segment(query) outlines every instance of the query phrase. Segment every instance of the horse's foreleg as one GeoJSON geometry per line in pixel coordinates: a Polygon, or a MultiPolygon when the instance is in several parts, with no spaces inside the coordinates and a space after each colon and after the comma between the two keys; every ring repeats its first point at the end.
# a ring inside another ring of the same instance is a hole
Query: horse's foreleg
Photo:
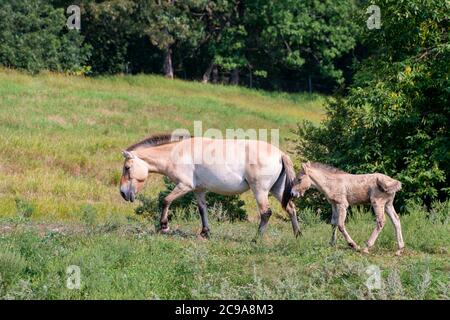
{"type": "Polygon", "coordinates": [[[167,232],[169,231],[168,222],[168,213],[170,205],[173,201],[187,193],[192,190],[191,188],[183,184],[180,183],[176,185],[176,187],[164,198],[163,202],[163,206],[160,219],[160,228],[161,232],[167,232]]]}
{"type": "Polygon", "coordinates": [[[393,206],[393,201],[389,201],[386,205],[386,207],[385,208],[394,226],[397,240],[398,244],[398,249],[396,253],[396,255],[401,255],[403,251],[404,247],[404,245],[401,227],[400,219],[396,212],[394,207],[393,206]]]}
{"type": "Polygon", "coordinates": [[[208,222],[207,209],[205,194],[205,192],[196,192],[195,194],[197,202],[199,213],[201,218],[202,226],[202,230],[200,234],[201,237],[205,238],[209,238],[210,236],[210,231],[208,222]]]}
{"type": "Polygon", "coordinates": [[[368,253],[370,248],[373,247],[374,244],[385,224],[385,217],[384,210],[385,204],[383,203],[381,204],[373,202],[372,205],[373,208],[376,216],[376,226],[367,242],[367,247],[362,250],[366,253],[368,253]]]}
{"type": "Polygon", "coordinates": [[[358,245],[356,244],[350,236],[345,227],[345,221],[347,213],[347,210],[348,206],[340,204],[336,206],[339,214],[338,220],[338,228],[339,230],[343,235],[345,239],[349,246],[357,250],[359,249],[358,245]]]}

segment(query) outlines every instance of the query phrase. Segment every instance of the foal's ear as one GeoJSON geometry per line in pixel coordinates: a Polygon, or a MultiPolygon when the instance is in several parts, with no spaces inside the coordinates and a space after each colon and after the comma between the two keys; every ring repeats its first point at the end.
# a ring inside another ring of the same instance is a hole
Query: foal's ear
{"type": "Polygon", "coordinates": [[[131,152],[124,150],[122,151],[122,155],[123,155],[125,159],[133,159],[134,157],[134,156],[131,152]]]}
{"type": "Polygon", "coordinates": [[[302,171],[305,173],[307,173],[310,162],[306,162],[308,163],[302,163],[301,168],[302,166],[302,171]]]}

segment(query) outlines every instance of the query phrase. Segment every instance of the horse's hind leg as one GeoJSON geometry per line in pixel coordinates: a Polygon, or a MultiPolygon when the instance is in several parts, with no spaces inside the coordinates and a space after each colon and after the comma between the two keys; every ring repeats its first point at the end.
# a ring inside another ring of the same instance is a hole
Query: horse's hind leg
{"type": "Polygon", "coordinates": [[[207,209],[206,203],[205,192],[196,192],[195,194],[198,206],[198,208],[202,223],[202,230],[200,236],[204,238],[209,238],[210,236],[210,231],[208,222],[207,209]]]}
{"type": "Polygon", "coordinates": [[[366,248],[364,248],[363,252],[368,253],[370,248],[373,247],[374,244],[385,224],[385,216],[384,211],[385,203],[381,202],[382,203],[372,202],[372,206],[374,210],[376,217],[376,226],[367,242],[367,244],[366,248]]]}
{"type": "Polygon", "coordinates": [[[393,204],[393,199],[386,203],[385,210],[386,208],[387,213],[391,220],[394,226],[398,245],[398,250],[396,251],[396,255],[400,256],[402,253],[404,248],[404,244],[401,227],[400,219],[396,212],[394,207],[393,204]]]}
{"type": "Polygon", "coordinates": [[[163,206],[160,219],[160,231],[164,233],[169,231],[168,222],[168,213],[170,205],[174,200],[178,198],[191,191],[192,191],[192,189],[183,184],[180,183],[176,185],[176,187],[164,198],[163,202],[163,206]]]}
{"type": "Polygon", "coordinates": [[[268,192],[262,191],[254,191],[254,195],[257,203],[260,215],[260,224],[258,230],[258,236],[261,237],[264,233],[267,227],[268,222],[272,213],[271,209],[269,207],[268,192]]]}
{"type": "Polygon", "coordinates": [[[287,211],[290,217],[294,235],[296,238],[301,235],[301,232],[299,227],[298,222],[295,205],[293,202],[294,201],[289,201],[286,207],[286,211],[287,211]]]}
{"type": "MultiPolygon", "coordinates": [[[[295,205],[292,200],[290,201],[289,201],[285,209],[285,210],[289,215],[291,222],[293,230],[294,236],[297,237],[301,235],[301,233],[298,222],[295,205]]],[[[280,203],[282,202],[282,198],[283,190],[280,189],[282,188],[273,188],[271,189],[271,193],[280,203]]]]}

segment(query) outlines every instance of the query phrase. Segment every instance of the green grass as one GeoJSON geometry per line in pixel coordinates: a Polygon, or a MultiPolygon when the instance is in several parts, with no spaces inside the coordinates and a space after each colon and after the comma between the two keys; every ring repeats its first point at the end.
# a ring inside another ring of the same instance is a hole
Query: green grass
{"type": "MultiPolygon", "coordinates": [[[[231,223],[214,221],[221,213],[210,212],[213,237],[208,241],[197,239],[200,225],[195,212],[188,212],[192,219],[184,220],[182,214],[173,215],[171,236],[155,233],[155,222],[134,213],[135,204],[125,203],[119,196],[118,185],[122,164],[121,149],[154,132],[169,131],[180,127],[192,129],[193,120],[203,120],[203,128],[280,128],[282,149],[287,150],[291,145],[284,139],[292,136],[291,131],[302,118],[318,122],[323,116],[324,97],[261,92],[237,87],[204,85],[192,82],[172,81],[156,76],[118,76],[93,79],[52,74],[42,74],[34,77],[9,70],[0,70],[0,236],[0,299],[80,299],[97,298],[194,299],[201,298],[346,299],[449,299],[449,255],[450,235],[448,223],[449,202],[437,207],[427,219],[424,209],[416,206],[400,214],[407,248],[403,257],[394,257],[395,243],[392,225],[388,222],[370,256],[349,250],[340,236],[337,248],[329,248],[330,227],[308,209],[299,213],[304,236],[298,240],[292,237],[290,224],[282,219],[284,215],[276,205],[266,236],[260,243],[252,243],[257,227],[257,214],[251,194],[243,194],[250,221],[231,223]],[[81,290],[66,289],[66,268],[75,264],[81,268],[81,290]],[[367,270],[373,264],[382,271],[382,288],[371,292],[365,285],[368,277],[367,270]]],[[[348,221],[348,231],[360,245],[368,238],[375,224],[371,214],[354,209],[348,221]]],[[[163,188],[162,177],[152,176],[144,193],[153,197],[163,188]]]]}
{"type": "MultiPolygon", "coordinates": [[[[441,219],[424,219],[422,208],[415,207],[402,217],[406,248],[403,257],[395,257],[395,239],[392,224],[387,224],[370,256],[349,250],[340,235],[337,248],[329,248],[330,226],[323,222],[312,222],[314,217],[307,217],[302,225],[304,235],[299,239],[294,239],[288,222],[272,220],[263,241],[252,243],[257,224],[247,222],[225,223],[212,222],[212,238],[208,241],[196,239],[199,231],[199,222],[178,220],[170,222],[174,232],[170,235],[155,234],[153,222],[133,217],[111,216],[103,223],[91,223],[90,219],[78,223],[62,224],[33,222],[22,218],[10,218],[3,221],[0,239],[0,269],[2,277],[0,281],[0,298],[17,299],[199,299],[450,299],[448,221],[443,223],[441,219]],[[81,273],[81,288],[71,290],[66,287],[66,268],[72,265],[79,266],[81,273]],[[370,291],[366,285],[370,274],[366,272],[375,266],[381,270],[381,288],[370,291]]],[[[375,224],[370,214],[357,211],[349,218],[348,230],[360,245],[366,240],[375,224]]],[[[437,214],[442,217],[445,213],[441,210],[437,214]]],[[[303,215],[314,215],[311,211],[303,215]]]]}

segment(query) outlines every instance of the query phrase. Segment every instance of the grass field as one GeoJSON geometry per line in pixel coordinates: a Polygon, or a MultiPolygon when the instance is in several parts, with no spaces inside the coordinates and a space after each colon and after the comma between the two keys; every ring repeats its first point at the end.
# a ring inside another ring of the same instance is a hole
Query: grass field
{"type": "MultiPolygon", "coordinates": [[[[294,240],[289,223],[280,218],[279,206],[273,206],[278,213],[270,222],[266,237],[258,243],[251,243],[256,231],[256,211],[251,195],[243,194],[250,221],[232,223],[215,221],[216,212],[211,212],[212,238],[207,241],[196,239],[201,225],[197,219],[184,219],[178,216],[171,221],[172,235],[156,234],[153,220],[134,214],[135,205],[123,202],[117,190],[123,160],[120,151],[130,144],[152,133],[182,128],[192,129],[193,120],[202,120],[204,128],[280,128],[281,149],[291,149],[286,139],[299,121],[306,118],[318,123],[323,116],[323,97],[260,92],[236,87],[213,86],[149,76],[121,76],[90,79],[52,74],[44,74],[34,77],[8,70],[0,70],[0,247],[0,298],[13,299],[145,298],[150,299],[182,298],[367,299],[449,299],[450,285],[450,229],[448,223],[450,203],[441,204],[428,214],[420,207],[411,205],[401,215],[407,248],[403,257],[394,257],[395,245],[392,225],[388,223],[370,256],[348,250],[341,236],[337,248],[329,248],[330,227],[309,210],[299,213],[304,236],[294,240]],[[71,265],[80,266],[82,288],[73,290],[66,288],[66,268],[71,265]],[[381,270],[381,288],[371,291],[365,286],[374,267],[381,270]]],[[[348,225],[349,232],[361,246],[374,227],[373,216],[360,208],[352,211],[348,225]]],[[[154,197],[163,186],[161,177],[152,176],[145,192],[154,197]]]]}

